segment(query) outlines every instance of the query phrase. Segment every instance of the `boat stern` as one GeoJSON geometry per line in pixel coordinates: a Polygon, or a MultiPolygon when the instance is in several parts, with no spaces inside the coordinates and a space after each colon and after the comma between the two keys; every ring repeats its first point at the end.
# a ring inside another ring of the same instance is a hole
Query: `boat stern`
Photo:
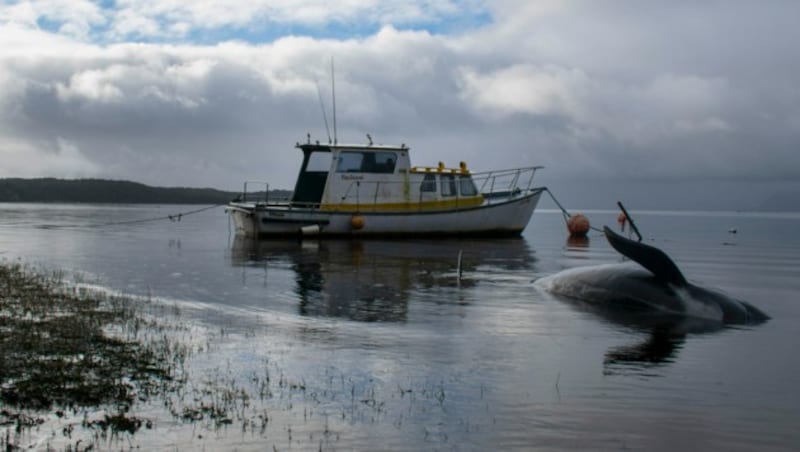
{"type": "Polygon", "coordinates": [[[256,210],[256,205],[252,203],[246,203],[230,202],[225,210],[230,216],[233,222],[236,234],[246,237],[253,238],[257,238],[259,234],[256,210]]]}

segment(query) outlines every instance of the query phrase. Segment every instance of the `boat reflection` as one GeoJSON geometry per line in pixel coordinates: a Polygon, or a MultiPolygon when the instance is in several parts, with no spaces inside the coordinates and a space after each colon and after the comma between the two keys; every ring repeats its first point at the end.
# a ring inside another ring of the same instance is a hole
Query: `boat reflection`
{"type": "Polygon", "coordinates": [[[299,301],[298,311],[302,315],[340,318],[368,322],[403,322],[407,319],[410,295],[414,290],[435,287],[468,289],[476,285],[483,277],[490,278],[497,273],[530,271],[535,261],[532,251],[524,239],[446,240],[336,240],[314,241],[262,240],[236,236],[232,246],[231,265],[250,267],[277,265],[290,268],[294,272],[295,286],[294,291],[299,301]],[[458,251],[462,252],[461,267],[464,277],[458,277],[458,251]]]}

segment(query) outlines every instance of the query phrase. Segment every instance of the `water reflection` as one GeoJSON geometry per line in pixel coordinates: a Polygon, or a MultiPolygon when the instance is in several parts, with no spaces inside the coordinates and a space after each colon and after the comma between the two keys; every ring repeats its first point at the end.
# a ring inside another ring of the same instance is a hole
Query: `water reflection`
{"type": "Polygon", "coordinates": [[[589,248],[590,244],[590,238],[587,236],[569,236],[566,242],[566,246],[568,250],[577,251],[582,251],[589,248]]]}
{"type": "Polygon", "coordinates": [[[669,329],[655,328],[648,333],[643,341],[637,343],[611,348],[606,352],[604,362],[604,370],[606,374],[621,373],[620,370],[645,369],[655,366],[673,362],[676,354],[683,346],[686,335],[676,334],[669,329]]]}
{"type": "Polygon", "coordinates": [[[301,315],[325,317],[338,317],[367,322],[402,322],[407,320],[410,298],[414,290],[446,287],[472,289],[483,277],[490,278],[492,274],[525,271],[530,272],[535,259],[525,239],[483,240],[416,240],[412,241],[386,240],[357,241],[353,240],[297,241],[256,240],[237,236],[232,244],[231,265],[249,267],[281,265],[294,271],[294,292],[299,301],[298,310],[301,315]],[[461,267],[464,277],[458,277],[458,251],[462,252],[461,267]]]}
{"type": "Polygon", "coordinates": [[[678,353],[684,346],[688,335],[710,334],[723,330],[725,326],[719,322],[697,318],[646,311],[630,310],[601,307],[580,301],[561,297],[557,297],[580,311],[589,313],[603,322],[635,338],[628,344],[608,348],[604,358],[604,374],[635,374],[648,375],[648,369],[670,364],[676,361],[678,353]]]}

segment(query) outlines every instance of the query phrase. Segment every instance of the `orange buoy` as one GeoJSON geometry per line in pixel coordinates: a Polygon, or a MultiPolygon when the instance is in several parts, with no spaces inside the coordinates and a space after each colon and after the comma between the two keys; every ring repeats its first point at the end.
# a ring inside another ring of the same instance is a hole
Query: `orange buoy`
{"type": "Polygon", "coordinates": [[[363,216],[359,215],[353,215],[351,218],[350,225],[351,223],[351,228],[355,230],[359,230],[363,228],[365,224],[365,221],[363,216]]]}
{"type": "Polygon", "coordinates": [[[617,218],[617,222],[623,232],[625,229],[626,224],[628,220],[627,215],[626,217],[625,213],[620,213],[617,218]]]}
{"type": "Polygon", "coordinates": [[[567,224],[567,228],[569,232],[571,237],[583,237],[587,234],[590,229],[590,224],[588,218],[582,214],[575,214],[568,219],[567,224]]]}

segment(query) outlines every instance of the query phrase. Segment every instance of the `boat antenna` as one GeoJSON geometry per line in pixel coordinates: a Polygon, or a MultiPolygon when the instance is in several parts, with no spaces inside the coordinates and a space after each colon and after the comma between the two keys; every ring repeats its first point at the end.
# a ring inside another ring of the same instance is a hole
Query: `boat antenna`
{"type": "Polygon", "coordinates": [[[333,124],[334,140],[334,144],[338,144],[337,132],[336,113],[336,105],[335,86],[334,63],[333,57],[331,57],[331,75],[332,91],[333,113],[333,124]]]}
{"type": "Polygon", "coordinates": [[[331,143],[331,135],[323,99],[320,88],[319,81],[315,80],[316,81],[318,96],[319,101],[322,112],[324,123],[326,128],[326,132],[328,137],[328,143],[331,143]]]}

